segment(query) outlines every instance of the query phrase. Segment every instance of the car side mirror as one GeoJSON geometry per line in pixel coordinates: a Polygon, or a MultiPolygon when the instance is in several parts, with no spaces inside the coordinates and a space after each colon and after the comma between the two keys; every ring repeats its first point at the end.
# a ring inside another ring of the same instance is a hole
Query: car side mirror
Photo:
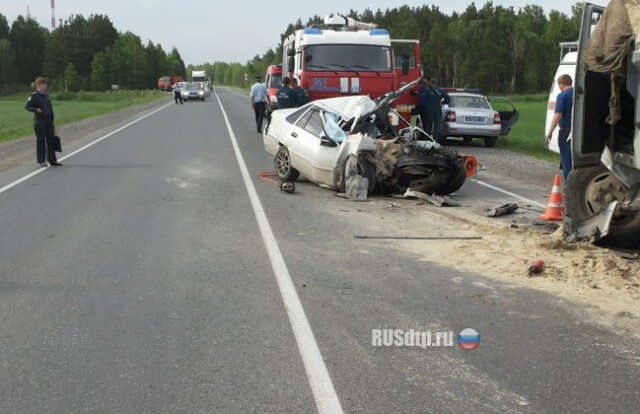
{"type": "Polygon", "coordinates": [[[323,135],[323,136],[320,137],[320,145],[326,147],[334,148],[338,146],[336,142],[327,137],[323,135]]]}

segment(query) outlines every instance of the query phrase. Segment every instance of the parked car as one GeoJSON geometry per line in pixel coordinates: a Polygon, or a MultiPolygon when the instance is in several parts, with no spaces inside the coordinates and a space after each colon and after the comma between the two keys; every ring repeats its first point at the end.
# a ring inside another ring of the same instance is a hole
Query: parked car
{"type": "Polygon", "coordinates": [[[398,131],[388,122],[392,102],[405,91],[416,84],[417,80],[400,89],[373,100],[367,96],[347,96],[313,101],[299,108],[275,110],[263,134],[264,149],[274,157],[276,172],[281,180],[296,180],[301,172],[310,181],[329,188],[344,191],[352,174],[367,178],[369,194],[379,184],[383,192],[395,192],[409,189],[430,193],[448,194],[455,191],[464,183],[466,176],[463,158],[454,151],[431,141],[417,141],[423,136],[418,128],[408,127],[398,131]]]}
{"type": "Polygon", "coordinates": [[[441,134],[443,139],[450,137],[462,137],[465,142],[469,142],[474,138],[484,139],[485,146],[494,147],[500,135],[507,135],[519,117],[519,113],[511,101],[504,97],[492,97],[491,100],[504,100],[510,104],[513,109],[509,111],[497,111],[493,109],[487,97],[478,93],[468,92],[448,92],[452,101],[443,108],[442,130],[441,134]]]}
{"type": "Polygon", "coordinates": [[[184,100],[191,100],[198,99],[204,101],[210,95],[210,91],[202,86],[200,83],[189,83],[183,88],[181,93],[184,100]]]}

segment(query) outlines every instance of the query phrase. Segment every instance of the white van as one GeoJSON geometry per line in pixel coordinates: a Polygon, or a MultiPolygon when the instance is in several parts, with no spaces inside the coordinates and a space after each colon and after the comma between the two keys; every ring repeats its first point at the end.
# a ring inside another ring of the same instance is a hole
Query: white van
{"type": "MultiPolygon", "coordinates": [[[[555,110],[555,102],[557,95],[561,92],[557,83],[558,78],[562,75],[567,74],[574,80],[575,80],[577,58],[577,42],[564,42],[560,43],[561,50],[560,63],[555,74],[550,90],[548,101],[545,128],[543,137],[545,136],[549,129],[555,110]]],[[[549,149],[559,154],[558,139],[558,128],[556,128],[549,143],[549,149]]],[[[568,136],[570,140],[572,135],[568,136]]]]}

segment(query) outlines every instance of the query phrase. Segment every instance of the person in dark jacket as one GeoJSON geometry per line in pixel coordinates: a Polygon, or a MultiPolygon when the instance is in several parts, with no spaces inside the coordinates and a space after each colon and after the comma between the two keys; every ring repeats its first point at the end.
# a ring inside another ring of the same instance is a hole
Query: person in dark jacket
{"type": "Polygon", "coordinates": [[[291,84],[291,88],[295,91],[297,99],[297,106],[301,106],[306,104],[306,103],[310,102],[310,99],[305,89],[299,86],[298,80],[296,78],[292,78],[290,82],[291,84]]]}
{"type": "Polygon", "coordinates": [[[290,86],[291,81],[289,77],[284,77],[282,81],[282,85],[279,89],[276,96],[278,101],[278,109],[293,108],[298,107],[297,98],[297,94],[290,86]]]}
{"type": "Polygon", "coordinates": [[[435,78],[431,78],[428,94],[426,99],[427,121],[427,133],[432,127],[433,135],[433,139],[440,144],[440,137],[442,122],[442,104],[450,104],[450,96],[438,86],[438,80],[435,78]]]}
{"type": "Polygon", "coordinates": [[[37,159],[38,164],[43,167],[47,166],[46,160],[48,160],[50,165],[55,166],[62,166],[62,163],[57,162],[55,151],[55,138],[54,115],[52,103],[47,92],[48,90],[46,79],[42,77],[38,77],[31,85],[37,90],[29,97],[25,107],[26,110],[34,113],[34,130],[36,135],[37,159]]]}

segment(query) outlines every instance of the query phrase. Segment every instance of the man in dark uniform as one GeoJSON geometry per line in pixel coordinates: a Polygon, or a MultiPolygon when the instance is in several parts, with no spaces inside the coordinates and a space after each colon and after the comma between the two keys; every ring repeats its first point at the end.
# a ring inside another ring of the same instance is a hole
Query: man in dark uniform
{"type": "Polygon", "coordinates": [[[310,102],[310,99],[305,89],[299,86],[298,80],[296,78],[292,78],[290,82],[291,84],[291,88],[295,91],[297,99],[297,106],[301,106],[306,104],[306,103],[310,102]]]}
{"type": "Polygon", "coordinates": [[[25,106],[26,110],[34,113],[34,129],[37,139],[37,162],[43,167],[47,167],[45,155],[51,166],[62,166],[62,163],[57,162],[55,151],[56,150],[55,141],[54,113],[51,100],[47,92],[48,88],[45,78],[39,76],[32,85],[37,89],[29,98],[25,106]]]}
{"type": "Polygon", "coordinates": [[[438,80],[435,78],[431,78],[430,83],[429,92],[426,100],[427,120],[427,131],[431,130],[430,124],[433,126],[433,139],[440,144],[440,134],[442,123],[442,104],[450,104],[450,96],[438,86],[438,80]]]}
{"type": "Polygon", "coordinates": [[[293,108],[298,107],[297,99],[297,95],[295,91],[289,86],[291,82],[289,77],[284,77],[282,81],[282,85],[278,91],[276,96],[278,101],[278,109],[293,108]]]}

